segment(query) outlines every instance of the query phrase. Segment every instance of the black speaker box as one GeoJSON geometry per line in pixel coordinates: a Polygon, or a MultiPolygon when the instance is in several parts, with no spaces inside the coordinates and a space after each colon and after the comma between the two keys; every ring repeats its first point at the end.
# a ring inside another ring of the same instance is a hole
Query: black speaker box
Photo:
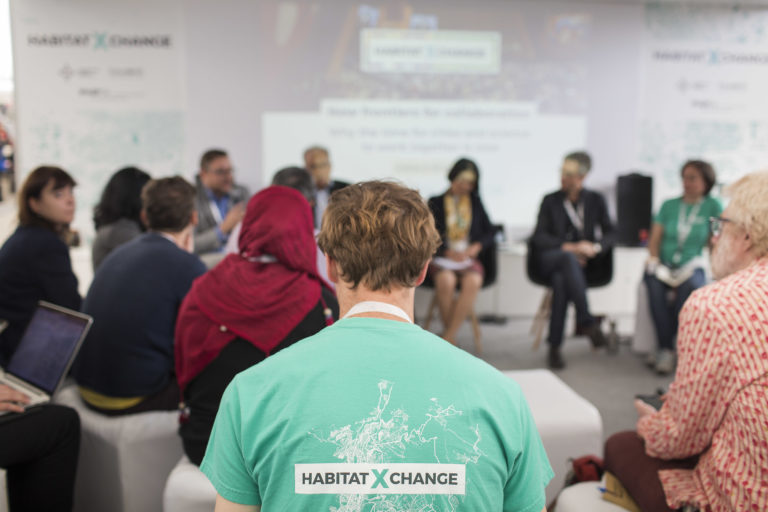
{"type": "Polygon", "coordinates": [[[617,244],[627,246],[641,246],[647,244],[652,218],[652,200],[653,178],[636,173],[633,173],[618,177],[617,190],[617,215],[618,219],[617,234],[617,244]]]}

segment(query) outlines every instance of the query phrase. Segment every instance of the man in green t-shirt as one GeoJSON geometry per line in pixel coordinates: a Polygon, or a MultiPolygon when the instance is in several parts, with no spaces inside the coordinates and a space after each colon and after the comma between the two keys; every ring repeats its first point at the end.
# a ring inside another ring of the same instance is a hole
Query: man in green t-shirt
{"type": "Polygon", "coordinates": [[[324,215],[318,243],[327,256],[328,275],[336,284],[342,320],[315,335],[299,342],[237,376],[225,392],[201,468],[218,491],[216,511],[303,510],[338,512],[367,511],[507,511],[538,512],[545,509],[545,488],[553,474],[520,387],[487,364],[413,324],[414,289],[424,280],[430,258],[440,243],[431,214],[417,192],[392,183],[370,182],[350,186],[334,194],[324,215]]]}

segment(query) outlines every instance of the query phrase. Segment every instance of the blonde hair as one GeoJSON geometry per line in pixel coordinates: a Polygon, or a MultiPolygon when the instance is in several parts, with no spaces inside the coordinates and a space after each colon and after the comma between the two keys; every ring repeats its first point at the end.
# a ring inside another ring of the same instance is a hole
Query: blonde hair
{"type": "Polygon", "coordinates": [[[440,245],[440,237],[436,229],[433,216],[418,192],[392,182],[371,181],[351,185],[333,193],[323,217],[321,231],[318,238],[318,245],[340,268],[340,276],[344,281],[351,282],[354,289],[361,283],[371,290],[391,291],[392,286],[414,287],[422,269],[440,245]]]}
{"type": "Polygon", "coordinates": [[[758,256],[761,257],[768,253],[768,170],[763,170],[746,175],[726,188],[725,195],[731,199],[728,205],[732,218],[744,226],[758,252],[758,256]]]}

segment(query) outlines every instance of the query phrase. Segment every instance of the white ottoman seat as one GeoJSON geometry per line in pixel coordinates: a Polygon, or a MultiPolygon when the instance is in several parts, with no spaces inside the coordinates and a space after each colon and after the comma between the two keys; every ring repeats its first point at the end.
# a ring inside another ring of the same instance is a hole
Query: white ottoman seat
{"type": "Polygon", "coordinates": [[[81,441],[75,489],[74,512],[108,511],[113,512],[161,512],[163,489],[168,475],[182,454],[181,440],[177,433],[179,414],[175,411],[142,413],[116,417],[109,417],[90,410],[83,404],[76,386],[68,386],[57,395],[55,402],[74,408],[79,414],[81,421],[81,441]]]}
{"type": "Polygon", "coordinates": [[[596,407],[577,393],[549,370],[537,370],[507,371],[503,373],[519,384],[527,400],[544,447],[555,475],[546,489],[547,503],[551,503],[563,486],[567,472],[570,466],[568,459],[590,454],[603,454],[603,429],[601,417],[596,407]]]}
{"type": "Polygon", "coordinates": [[[214,510],[217,492],[204,473],[184,455],[171,472],[166,483],[163,499],[163,512],[210,512],[214,510]]]}
{"type": "Polygon", "coordinates": [[[566,488],[560,493],[554,512],[628,512],[625,508],[607,501],[602,498],[602,494],[599,488],[602,484],[601,482],[593,481],[575,484],[566,488]]]}

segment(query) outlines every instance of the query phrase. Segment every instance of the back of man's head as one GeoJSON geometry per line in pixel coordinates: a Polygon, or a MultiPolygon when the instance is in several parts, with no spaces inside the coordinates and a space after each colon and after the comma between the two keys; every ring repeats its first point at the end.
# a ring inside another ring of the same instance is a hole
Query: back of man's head
{"type": "Polygon", "coordinates": [[[280,170],[275,174],[272,181],[272,185],[284,186],[296,189],[306,198],[308,202],[313,203],[315,199],[315,187],[311,176],[306,169],[299,167],[288,167],[280,170]]]}
{"type": "Polygon", "coordinates": [[[768,169],[746,175],[726,188],[725,195],[731,199],[728,205],[730,220],[740,223],[749,235],[757,257],[765,256],[768,252],[768,198],[768,169]]]}
{"type": "Polygon", "coordinates": [[[142,207],[149,230],[176,233],[182,231],[190,224],[195,208],[194,200],[195,188],[180,176],[149,180],[142,190],[142,207]]]}
{"type": "Polygon", "coordinates": [[[318,245],[339,267],[341,279],[350,284],[355,288],[360,284],[372,291],[383,290],[388,292],[394,287],[414,287],[424,266],[440,245],[440,237],[435,227],[431,212],[417,191],[390,182],[372,181],[352,185],[333,193],[324,215],[318,245]]]}
{"type": "Polygon", "coordinates": [[[592,161],[590,156],[587,152],[583,151],[576,151],[569,154],[565,156],[564,160],[571,160],[577,162],[579,167],[579,175],[583,177],[587,175],[591,169],[592,165],[592,161]]]}

